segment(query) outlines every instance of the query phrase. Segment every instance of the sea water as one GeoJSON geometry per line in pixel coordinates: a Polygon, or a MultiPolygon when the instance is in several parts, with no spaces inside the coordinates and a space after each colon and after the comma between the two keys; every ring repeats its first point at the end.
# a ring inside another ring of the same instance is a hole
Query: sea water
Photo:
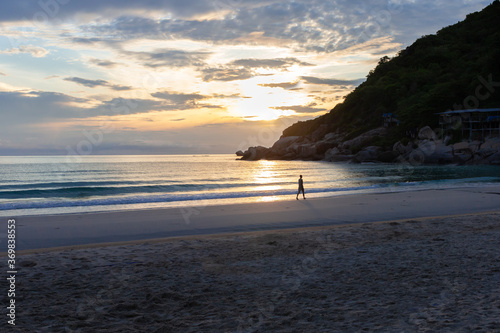
{"type": "Polygon", "coordinates": [[[500,166],[430,166],[395,164],[357,164],[304,161],[239,161],[232,155],[164,155],[160,156],[81,156],[74,158],[63,156],[23,157],[0,157],[0,216],[13,216],[86,212],[229,204],[296,199],[298,175],[303,175],[306,196],[310,198],[372,192],[384,192],[486,185],[500,183],[500,166]]]}

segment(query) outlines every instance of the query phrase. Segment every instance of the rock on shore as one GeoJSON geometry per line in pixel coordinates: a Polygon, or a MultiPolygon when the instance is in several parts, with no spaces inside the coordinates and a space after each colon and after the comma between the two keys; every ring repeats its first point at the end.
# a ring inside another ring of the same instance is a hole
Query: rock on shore
{"type": "Polygon", "coordinates": [[[419,130],[415,138],[411,139],[407,138],[397,142],[391,147],[379,145],[380,140],[386,137],[389,130],[384,127],[373,129],[353,138],[347,139],[345,134],[339,132],[327,133],[324,128],[320,128],[308,136],[292,136],[282,137],[269,148],[260,146],[248,148],[245,152],[239,150],[236,154],[243,160],[253,161],[262,159],[275,160],[321,160],[335,162],[369,163],[371,162],[425,164],[483,164],[500,165],[500,137],[492,137],[482,141],[466,141],[450,144],[450,137],[446,136],[442,138],[428,125],[419,130]]]}

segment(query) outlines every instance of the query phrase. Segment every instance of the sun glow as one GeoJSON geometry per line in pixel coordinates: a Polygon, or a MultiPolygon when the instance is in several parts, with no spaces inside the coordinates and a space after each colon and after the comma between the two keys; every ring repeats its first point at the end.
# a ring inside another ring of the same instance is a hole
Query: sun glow
{"type": "Polygon", "coordinates": [[[306,96],[277,88],[272,88],[260,86],[261,82],[257,82],[251,79],[240,83],[243,98],[235,102],[229,110],[237,116],[242,117],[248,120],[274,120],[284,116],[294,115],[295,111],[278,108],[277,107],[306,104],[307,100],[306,96]]]}

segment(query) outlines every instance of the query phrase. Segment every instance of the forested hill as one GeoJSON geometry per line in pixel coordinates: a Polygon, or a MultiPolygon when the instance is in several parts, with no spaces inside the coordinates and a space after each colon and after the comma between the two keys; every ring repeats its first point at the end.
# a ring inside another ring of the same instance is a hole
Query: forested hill
{"type": "Polygon", "coordinates": [[[382,114],[387,113],[396,114],[400,122],[393,135],[395,140],[409,129],[419,128],[426,125],[437,128],[438,118],[435,113],[452,109],[500,107],[500,88],[497,84],[493,86],[485,87],[484,81],[500,82],[500,26],[498,22],[500,15],[500,2],[496,0],[481,11],[467,15],[465,20],[454,25],[444,28],[433,35],[424,36],[392,58],[385,57],[380,60],[377,67],[368,74],[367,80],[348,95],[342,103],[335,106],[329,113],[311,120],[297,123],[284,130],[283,137],[294,136],[308,136],[320,127],[326,128],[326,132],[340,132],[351,138],[382,125],[382,114]],[[477,90],[482,85],[488,90],[477,90]]]}

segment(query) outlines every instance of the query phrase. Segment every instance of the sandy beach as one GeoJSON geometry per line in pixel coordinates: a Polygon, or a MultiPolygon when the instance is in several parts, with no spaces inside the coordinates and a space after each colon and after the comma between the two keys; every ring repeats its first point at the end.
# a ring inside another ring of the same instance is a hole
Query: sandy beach
{"type": "MultiPolygon", "coordinates": [[[[285,202],[200,208],[189,225],[215,220],[211,231],[223,230],[225,221],[238,217],[240,221],[267,215],[266,224],[288,216],[317,221],[300,227],[244,232],[191,234],[168,238],[130,239],[107,238],[108,243],[75,241],[73,245],[48,249],[32,248],[18,253],[16,284],[16,326],[4,325],[16,332],[363,332],[498,332],[500,328],[500,199],[498,188],[486,187],[472,189],[394,193],[319,199],[302,202],[285,202]],[[280,205],[292,207],[280,214],[280,205]],[[331,224],[323,223],[329,217],[331,224]]],[[[152,226],[160,211],[128,212],[123,221],[109,220],[108,228],[130,234],[127,221],[143,216],[145,225],[152,226]]],[[[65,216],[66,221],[91,219],[103,224],[103,213],[65,216]]],[[[42,219],[52,231],[64,227],[64,216],[42,219]]],[[[34,218],[19,219],[19,238],[29,234],[34,218]]],[[[243,223],[245,231],[260,224],[243,223]]],[[[2,279],[2,290],[8,290],[7,281],[2,279]]],[[[58,245],[52,237],[46,244],[58,245]]],[[[96,240],[83,235],[83,239],[96,240]]]]}

